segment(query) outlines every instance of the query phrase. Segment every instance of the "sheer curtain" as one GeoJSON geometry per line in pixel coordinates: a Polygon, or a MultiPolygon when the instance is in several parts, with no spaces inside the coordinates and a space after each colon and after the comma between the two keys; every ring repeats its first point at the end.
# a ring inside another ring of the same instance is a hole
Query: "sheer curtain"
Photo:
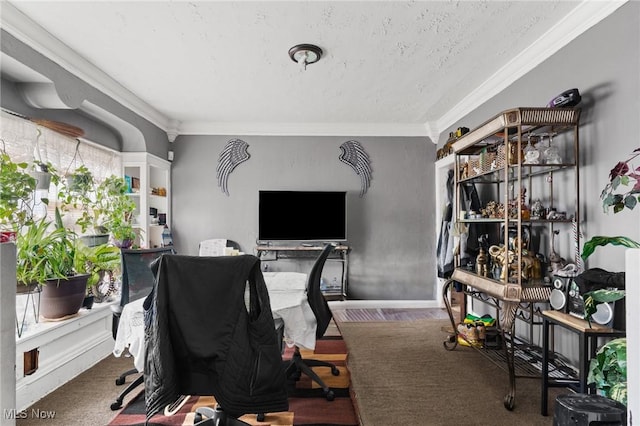
{"type": "MultiPolygon", "coordinates": [[[[81,165],[85,165],[92,173],[98,183],[111,175],[122,175],[122,160],[119,152],[98,145],[83,138],[75,139],[59,133],[28,120],[7,113],[3,111],[1,117],[2,124],[0,128],[0,149],[4,149],[14,162],[28,162],[39,161],[52,164],[60,175],[71,172],[81,165]]],[[[52,213],[57,203],[57,188],[52,183],[47,194],[36,194],[36,211],[38,216],[52,213]],[[38,200],[47,196],[50,200],[48,208],[38,200]]],[[[70,217],[74,216],[72,211],[70,217]]]]}

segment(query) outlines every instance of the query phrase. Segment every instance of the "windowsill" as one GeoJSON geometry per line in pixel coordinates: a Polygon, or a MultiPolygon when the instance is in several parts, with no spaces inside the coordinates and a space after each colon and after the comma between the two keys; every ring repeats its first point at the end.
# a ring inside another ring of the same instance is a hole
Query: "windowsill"
{"type": "MultiPolygon", "coordinates": [[[[32,321],[25,324],[24,328],[19,338],[16,330],[16,343],[20,344],[36,338],[46,333],[51,332],[55,329],[66,327],[77,327],[93,316],[102,314],[105,309],[109,309],[118,304],[118,300],[114,299],[113,301],[100,303],[95,303],[90,310],[83,308],[79,310],[78,314],[70,318],[63,320],[45,320],[40,318],[38,322],[33,323],[33,315],[31,315],[32,321]]],[[[19,325],[20,324],[23,312],[16,310],[19,325]]]]}

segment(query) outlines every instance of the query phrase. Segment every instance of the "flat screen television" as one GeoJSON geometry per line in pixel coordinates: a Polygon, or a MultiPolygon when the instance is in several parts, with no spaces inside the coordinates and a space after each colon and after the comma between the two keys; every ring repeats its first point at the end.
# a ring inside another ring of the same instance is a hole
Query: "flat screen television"
{"type": "Polygon", "coordinates": [[[295,191],[259,190],[258,226],[258,240],[265,241],[334,241],[347,241],[347,204],[345,191],[295,191]]]}

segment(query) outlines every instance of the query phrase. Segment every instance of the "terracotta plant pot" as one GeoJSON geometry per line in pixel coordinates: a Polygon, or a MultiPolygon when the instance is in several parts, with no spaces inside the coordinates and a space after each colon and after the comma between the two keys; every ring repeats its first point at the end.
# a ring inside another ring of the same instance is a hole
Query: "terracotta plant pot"
{"type": "Polygon", "coordinates": [[[42,288],[40,314],[44,319],[57,319],[76,314],[82,306],[86,292],[86,286],[89,274],[72,276],[67,280],[48,280],[46,284],[42,288]]]}

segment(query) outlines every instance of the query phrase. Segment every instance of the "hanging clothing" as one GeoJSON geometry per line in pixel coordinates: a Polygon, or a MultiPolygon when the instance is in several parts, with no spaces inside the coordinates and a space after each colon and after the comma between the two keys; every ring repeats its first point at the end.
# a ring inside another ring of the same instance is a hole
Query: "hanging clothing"
{"type": "Polygon", "coordinates": [[[454,270],[454,233],[452,232],[453,222],[453,203],[454,169],[449,169],[446,186],[447,198],[443,213],[439,238],[437,248],[437,267],[438,277],[443,278],[449,278],[454,270]]]}
{"type": "MultiPolygon", "coordinates": [[[[475,260],[480,248],[479,236],[486,234],[486,225],[479,223],[468,223],[466,235],[461,235],[461,252],[460,250],[461,259],[471,258],[475,260]]],[[[474,183],[468,182],[460,185],[461,191],[460,195],[461,205],[461,210],[479,212],[482,207],[476,187],[474,183]]]]}
{"type": "Polygon", "coordinates": [[[252,412],[253,414],[288,410],[285,375],[267,289],[260,268],[260,259],[251,255],[220,257],[208,257],[164,255],[157,266],[156,284],[152,294],[145,301],[146,351],[144,375],[147,421],[164,406],[172,402],[180,395],[213,395],[222,408],[233,417],[252,412]],[[248,309],[245,300],[245,289],[248,284],[249,290],[248,309]]]}

